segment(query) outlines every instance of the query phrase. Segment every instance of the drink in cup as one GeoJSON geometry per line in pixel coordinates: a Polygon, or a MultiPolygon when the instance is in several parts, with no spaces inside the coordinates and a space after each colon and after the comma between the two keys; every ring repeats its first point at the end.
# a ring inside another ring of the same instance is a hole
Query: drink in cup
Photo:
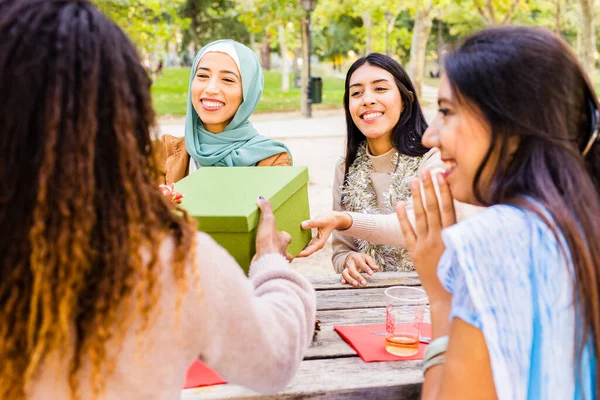
{"type": "Polygon", "coordinates": [[[420,340],[421,326],[426,306],[428,299],[425,291],[419,288],[400,286],[387,288],[385,291],[386,301],[386,351],[394,355],[407,357],[417,354],[420,340]]]}

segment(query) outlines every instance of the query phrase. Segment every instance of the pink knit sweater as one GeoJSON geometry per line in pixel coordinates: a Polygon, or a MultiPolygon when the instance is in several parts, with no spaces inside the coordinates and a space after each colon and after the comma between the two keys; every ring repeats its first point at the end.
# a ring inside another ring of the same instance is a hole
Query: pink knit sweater
{"type": "MultiPolygon", "coordinates": [[[[272,393],[282,390],[293,377],[311,340],[314,328],[316,304],[314,289],[308,280],[288,267],[288,263],[283,256],[275,254],[265,255],[251,266],[249,280],[234,259],[205,233],[197,233],[197,256],[194,267],[199,275],[200,292],[190,289],[185,293],[179,312],[179,322],[176,316],[176,303],[179,289],[168,266],[173,253],[173,242],[168,240],[161,246],[160,255],[165,266],[160,274],[161,294],[154,323],[145,333],[141,345],[136,334],[137,321],[126,333],[121,348],[109,343],[108,352],[116,361],[114,373],[108,378],[103,399],[158,400],[179,399],[188,365],[197,357],[221,374],[228,382],[242,385],[259,392],[272,393]]],[[[55,353],[48,354],[35,382],[28,390],[28,399],[43,399],[62,400],[70,399],[66,361],[67,355],[55,353]]],[[[89,380],[90,369],[88,359],[80,374],[81,399],[91,399],[89,380]]]]}

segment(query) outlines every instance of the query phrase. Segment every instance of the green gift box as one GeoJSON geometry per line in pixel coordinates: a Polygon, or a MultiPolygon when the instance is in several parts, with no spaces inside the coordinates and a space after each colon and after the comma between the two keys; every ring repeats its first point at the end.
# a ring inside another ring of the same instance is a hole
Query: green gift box
{"type": "Polygon", "coordinates": [[[260,211],[256,203],[257,197],[262,196],[271,202],[278,230],[288,232],[292,237],[292,241],[288,247],[288,252],[294,257],[307,245],[311,238],[311,231],[301,229],[300,223],[310,217],[307,186],[308,178],[308,171],[306,167],[203,167],[175,184],[175,190],[184,195],[181,205],[197,222],[199,230],[207,233],[233,256],[247,273],[252,258],[255,253],[256,230],[260,221],[260,211]]]}

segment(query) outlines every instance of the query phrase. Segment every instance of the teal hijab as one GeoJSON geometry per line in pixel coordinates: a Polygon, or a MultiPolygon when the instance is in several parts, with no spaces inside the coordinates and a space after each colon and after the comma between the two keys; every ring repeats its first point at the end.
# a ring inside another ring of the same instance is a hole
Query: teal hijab
{"type": "Polygon", "coordinates": [[[290,151],[284,144],[275,141],[259,134],[248,119],[255,110],[262,95],[264,84],[264,77],[257,58],[253,51],[247,47],[232,40],[218,40],[207,45],[198,52],[193,63],[188,90],[188,99],[185,126],[185,142],[187,153],[201,166],[252,166],[264,159],[280,153],[287,152],[291,155],[290,151]],[[214,134],[206,130],[196,111],[193,106],[191,96],[191,89],[197,66],[202,56],[210,51],[211,47],[222,47],[223,43],[232,44],[238,58],[233,57],[240,69],[242,83],[243,101],[232,120],[222,133],[214,134]]]}

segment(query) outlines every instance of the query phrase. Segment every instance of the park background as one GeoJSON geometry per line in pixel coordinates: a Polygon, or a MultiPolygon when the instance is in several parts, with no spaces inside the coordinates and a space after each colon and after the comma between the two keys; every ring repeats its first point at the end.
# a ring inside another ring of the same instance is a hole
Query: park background
{"type": "MultiPolygon", "coordinates": [[[[444,56],[468,34],[487,26],[509,24],[539,26],[553,30],[570,44],[599,91],[596,15],[600,9],[599,0],[279,0],[91,0],[104,12],[125,30],[139,50],[142,60],[153,80],[152,92],[154,105],[158,115],[158,135],[165,133],[183,135],[190,67],[196,52],[207,43],[217,39],[230,38],[246,44],[257,53],[265,76],[265,91],[251,122],[262,134],[287,143],[294,157],[294,164],[309,167],[309,200],[312,217],[331,211],[331,192],[335,164],[344,153],[345,124],[342,100],[345,74],[349,66],[359,57],[374,52],[388,54],[404,66],[413,80],[428,122],[436,113],[437,89],[444,56]],[[312,105],[312,118],[306,118],[307,55],[310,48],[311,75],[322,77],[322,103],[312,105]]],[[[292,267],[307,275],[333,273],[329,243],[323,250],[308,258],[293,260],[292,267]]]]}

